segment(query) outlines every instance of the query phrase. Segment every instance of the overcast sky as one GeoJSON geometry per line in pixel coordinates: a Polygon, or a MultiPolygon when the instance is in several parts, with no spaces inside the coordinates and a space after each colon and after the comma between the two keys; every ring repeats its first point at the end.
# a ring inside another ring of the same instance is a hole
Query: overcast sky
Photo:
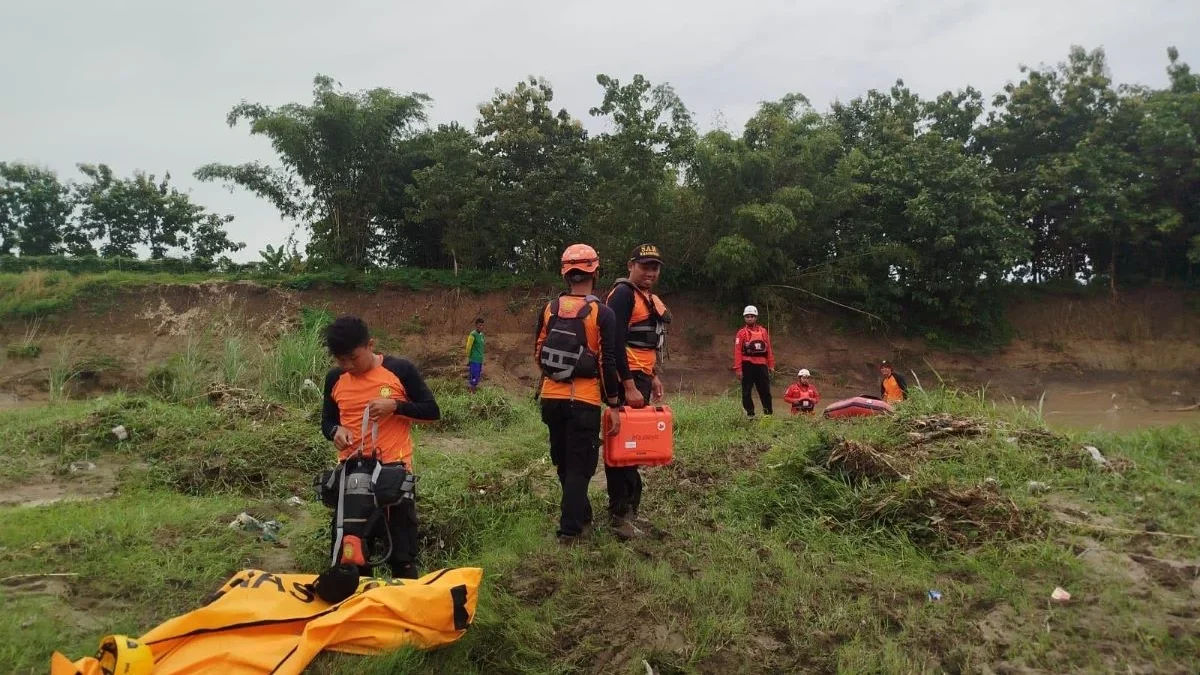
{"type": "Polygon", "coordinates": [[[171,177],[210,210],[236,215],[231,234],[248,244],[238,259],[254,259],[265,244],[281,244],[291,229],[264,200],[193,180],[191,171],[207,162],[273,161],[269,144],[223,122],[228,109],[243,99],[274,105],[309,101],[313,74],[328,74],[352,90],[380,86],[432,95],[431,121],[474,122],[477,105],[526,76],[543,75],[555,86],[557,104],[599,130],[586,111],[600,99],[594,75],[604,72],[624,80],[634,73],[674,85],[703,130],[719,125],[737,131],[761,101],[800,91],[820,109],[902,79],[923,96],[973,85],[989,97],[1019,75],[1017,66],[1059,62],[1072,44],[1105,48],[1116,81],[1164,85],[1167,45],[1178,45],[1183,59],[1200,67],[1200,1],[1194,0],[721,0],[662,2],[650,0],[462,0],[441,3],[349,0],[105,0],[0,1],[0,160],[40,163],[74,180],[76,162],[107,163],[123,176],[137,169],[171,177]]]}

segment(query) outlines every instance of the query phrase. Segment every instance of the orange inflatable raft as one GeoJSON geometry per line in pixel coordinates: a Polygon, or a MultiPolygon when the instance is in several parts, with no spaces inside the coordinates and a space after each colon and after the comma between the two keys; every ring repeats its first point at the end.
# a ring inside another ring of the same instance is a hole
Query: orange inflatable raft
{"type": "Polygon", "coordinates": [[[855,417],[865,417],[884,414],[890,414],[894,412],[893,406],[882,400],[863,396],[859,396],[835,402],[826,407],[823,413],[826,418],[833,419],[839,419],[855,417]]]}

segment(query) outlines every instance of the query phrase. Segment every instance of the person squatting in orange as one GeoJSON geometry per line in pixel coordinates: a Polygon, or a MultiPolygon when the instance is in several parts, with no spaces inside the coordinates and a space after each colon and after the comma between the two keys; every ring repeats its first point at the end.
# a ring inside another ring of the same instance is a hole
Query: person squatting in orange
{"type": "MultiPolygon", "coordinates": [[[[605,300],[615,315],[617,354],[617,367],[622,383],[620,391],[621,403],[638,409],[663,398],[663,385],[658,375],[658,356],[663,344],[667,309],[660,299],[651,292],[662,270],[662,261],[658,247],[652,244],[643,244],[634,249],[628,262],[628,278],[619,279],[605,300]]],[[[609,498],[609,512],[614,534],[620,539],[630,539],[644,534],[641,528],[648,525],[639,515],[643,485],[637,466],[611,467],[605,465],[605,469],[609,498]]]]}
{"type": "MultiPolygon", "coordinates": [[[[415,366],[405,359],[375,353],[376,343],[363,319],[353,316],[341,316],[324,329],[324,342],[339,366],[329,370],[325,381],[321,425],[324,436],[333,442],[339,454],[339,461],[345,461],[361,449],[368,456],[375,450],[382,464],[404,463],[410,472],[413,468],[411,424],[415,421],[434,421],[440,418],[440,411],[435,398],[415,366]],[[373,449],[370,439],[364,442],[362,431],[364,415],[379,426],[373,449]]],[[[414,499],[387,508],[383,523],[390,533],[393,544],[388,562],[394,577],[418,579],[418,522],[414,499]]],[[[362,575],[371,577],[371,569],[360,569],[362,575]]]]}
{"type": "MultiPolygon", "coordinates": [[[[613,408],[619,406],[620,380],[617,369],[618,346],[614,313],[594,295],[600,264],[599,256],[591,246],[574,243],[563,252],[560,271],[570,290],[550,302],[539,315],[535,337],[535,357],[543,375],[540,391],[542,420],[548,428],[551,460],[556,467],[562,490],[557,538],[560,543],[571,544],[592,531],[593,515],[587,489],[598,463],[602,402],[613,408]]],[[[619,433],[620,419],[615,410],[610,410],[610,433],[619,433]]]]}
{"type": "Polygon", "coordinates": [[[789,386],[784,395],[785,402],[791,405],[791,411],[792,415],[801,414],[814,414],[816,405],[820,399],[819,392],[811,380],[811,372],[807,369],[800,369],[795,382],[789,386]]]}

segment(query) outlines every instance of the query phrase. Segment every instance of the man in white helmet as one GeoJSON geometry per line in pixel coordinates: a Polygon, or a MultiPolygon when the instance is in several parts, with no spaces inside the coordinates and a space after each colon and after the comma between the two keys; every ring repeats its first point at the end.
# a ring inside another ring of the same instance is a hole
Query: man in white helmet
{"type": "Polygon", "coordinates": [[[758,311],[754,305],[747,305],[743,312],[745,326],[739,330],[735,338],[734,355],[734,373],[741,382],[743,407],[750,418],[755,418],[755,409],[751,393],[752,388],[757,389],[765,416],[773,413],[770,386],[770,374],[775,368],[775,361],[767,329],[757,323],[758,311]]]}
{"type": "Polygon", "coordinates": [[[811,380],[811,372],[806,368],[801,368],[798,373],[795,382],[785,391],[784,398],[785,402],[791,405],[791,411],[792,415],[801,414],[814,414],[816,406],[820,399],[820,394],[811,380]]]}

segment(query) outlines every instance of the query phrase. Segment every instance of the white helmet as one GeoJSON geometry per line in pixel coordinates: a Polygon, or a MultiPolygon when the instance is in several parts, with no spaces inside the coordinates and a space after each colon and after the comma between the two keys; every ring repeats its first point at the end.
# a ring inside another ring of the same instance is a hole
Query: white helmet
{"type": "Polygon", "coordinates": [[[801,368],[798,373],[798,377],[810,377],[811,375],[810,371],[805,368],[801,368]]]}
{"type": "Polygon", "coordinates": [[[747,305],[743,312],[743,316],[749,315],[758,316],[759,313],[757,309],[754,305],[747,305]]]}

